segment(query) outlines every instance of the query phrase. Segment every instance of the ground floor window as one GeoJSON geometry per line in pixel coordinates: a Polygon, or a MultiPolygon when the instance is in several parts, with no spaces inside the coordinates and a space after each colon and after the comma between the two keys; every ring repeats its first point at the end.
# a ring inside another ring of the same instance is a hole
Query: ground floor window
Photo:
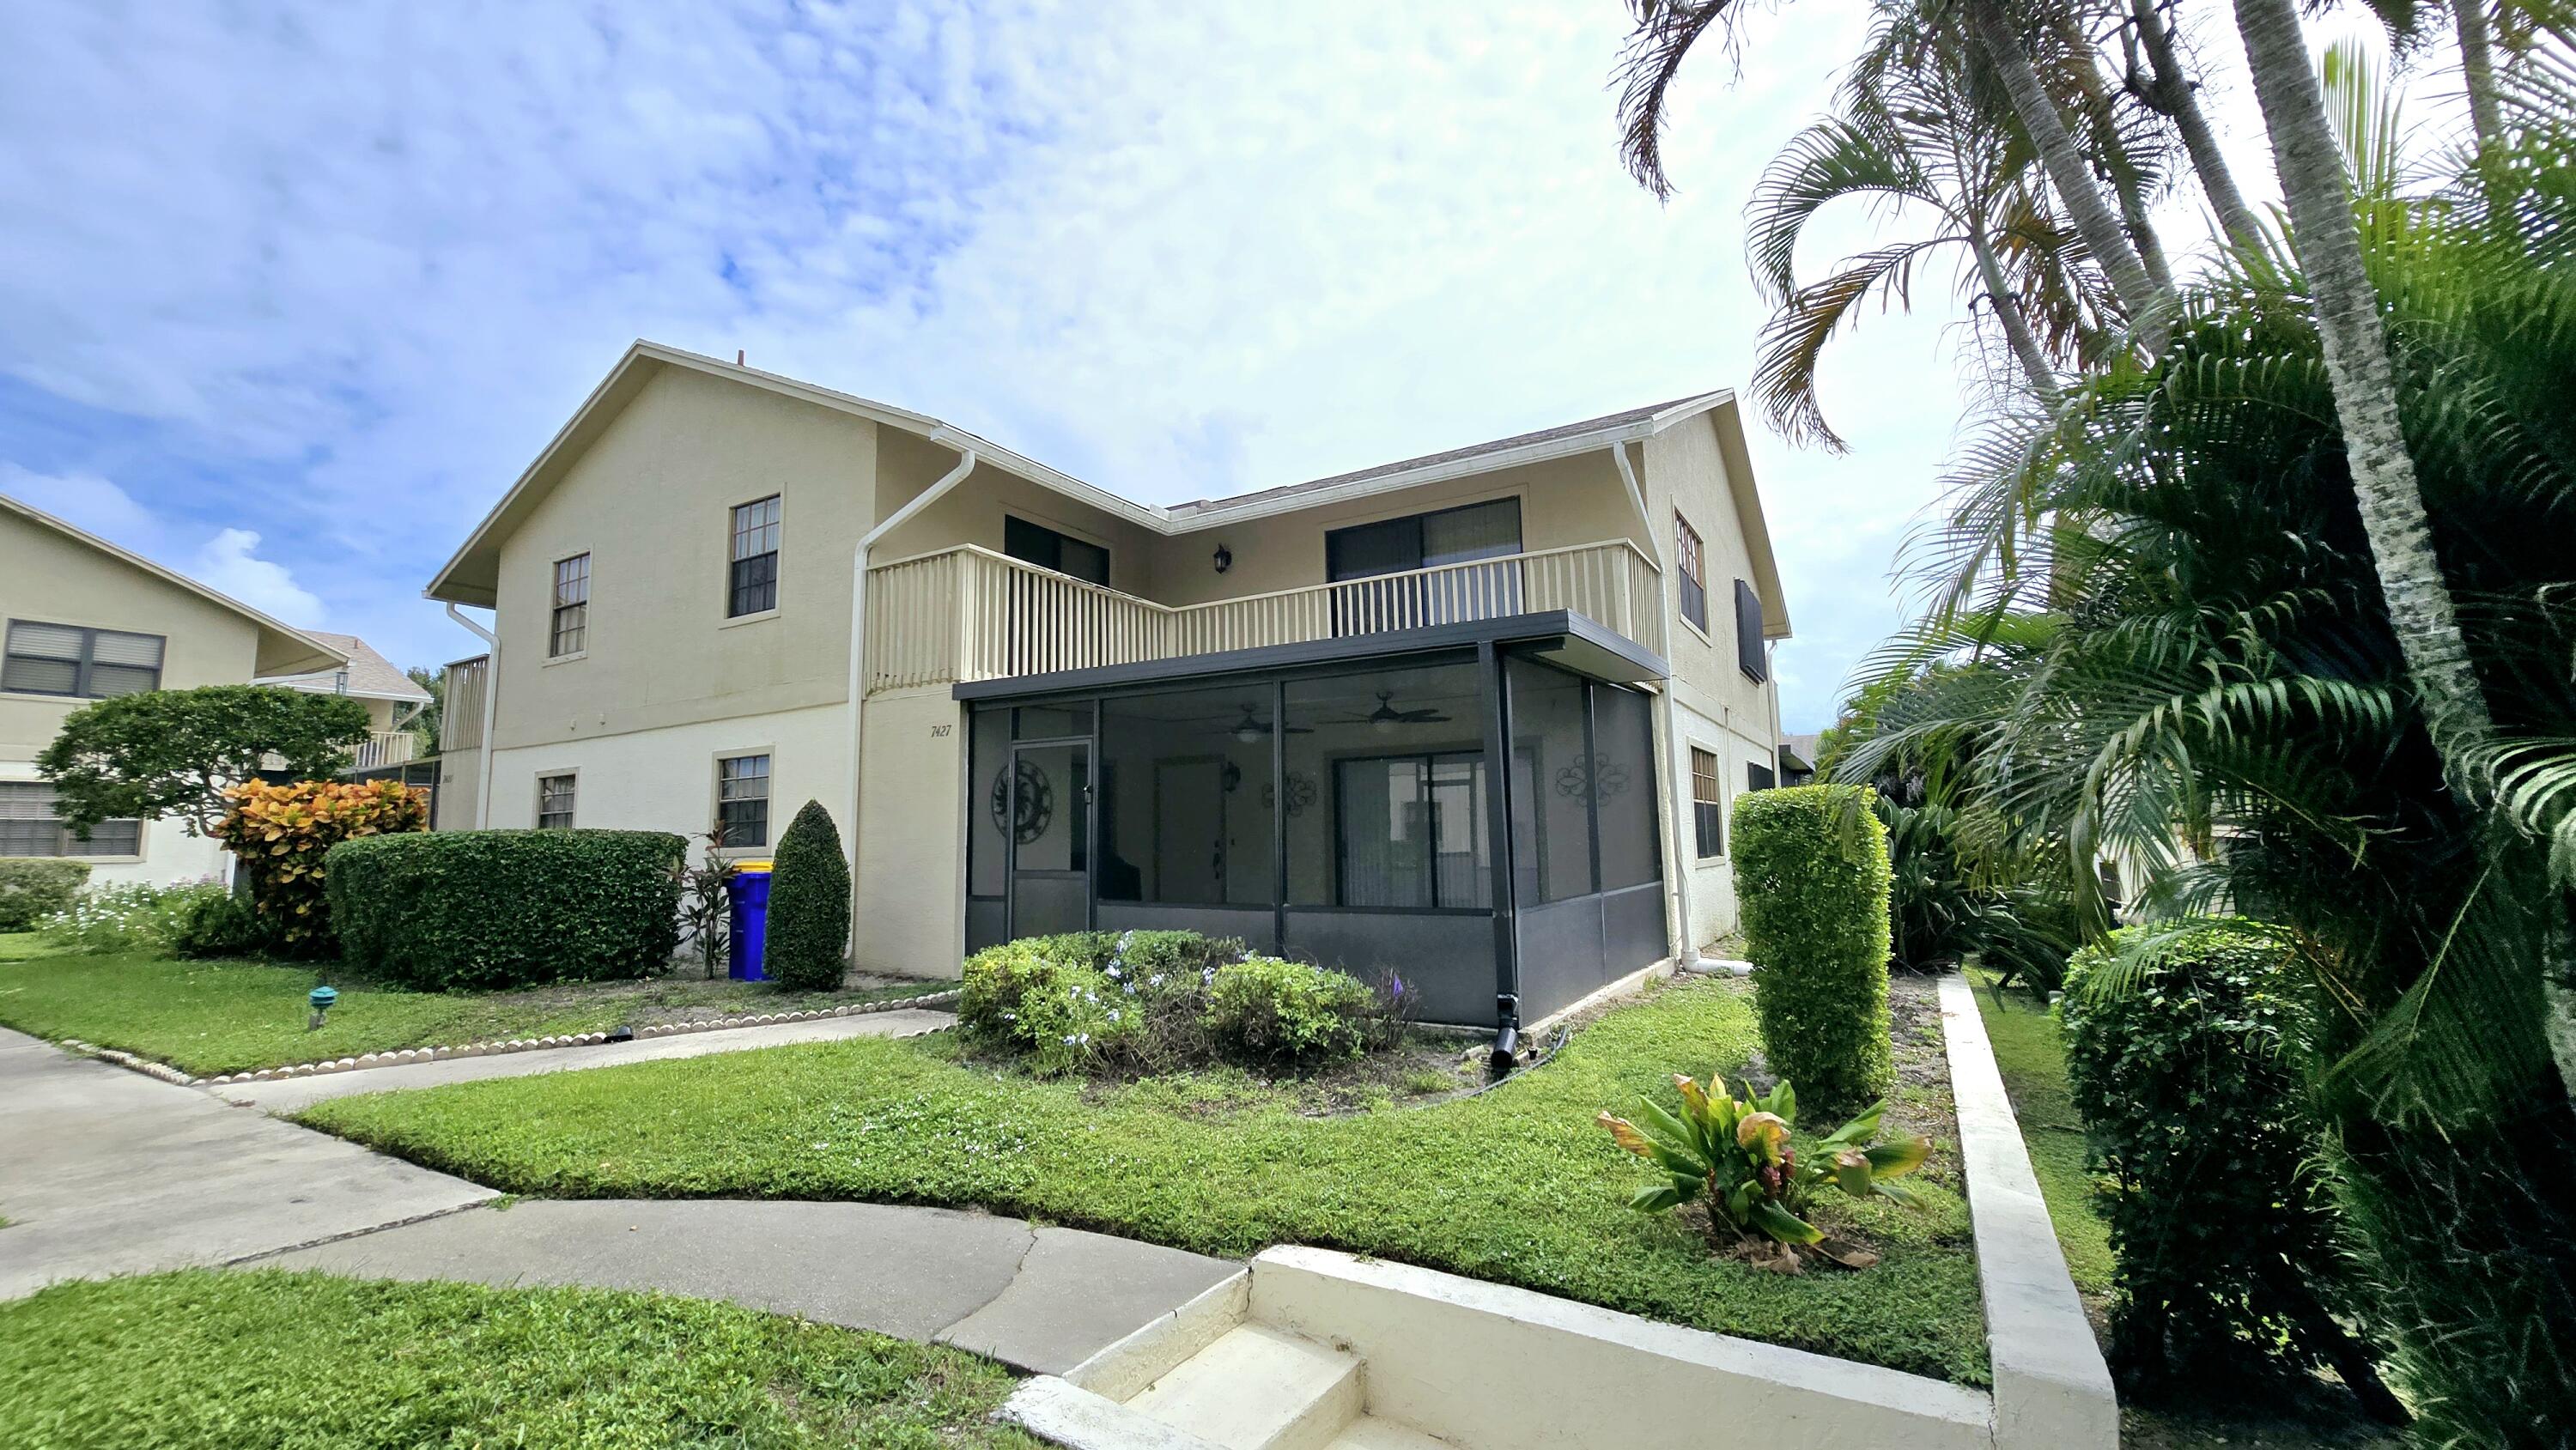
{"type": "Polygon", "coordinates": [[[108,820],[96,826],[85,841],[56,817],[56,789],[48,782],[0,782],[0,857],[111,857],[140,855],[140,820],[132,819],[108,820]]]}
{"type": "Polygon", "coordinates": [[[1723,855],[1723,825],[1724,803],[1718,756],[1711,752],[1694,747],[1690,751],[1696,854],[1701,860],[1723,855]]]}
{"type": "Polygon", "coordinates": [[[537,803],[536,826],[540,829],[571,829],[575,820],[575,794],[576,778],[572,773],[539,776],[537,783],[537,803]]]}
{"type": "Polygon", "coordinates": [[[766,848],[769,844],[769,810],[771,759],[766,753],[721,758],[718,762],[717,817],[727,848],[766,848]]]}

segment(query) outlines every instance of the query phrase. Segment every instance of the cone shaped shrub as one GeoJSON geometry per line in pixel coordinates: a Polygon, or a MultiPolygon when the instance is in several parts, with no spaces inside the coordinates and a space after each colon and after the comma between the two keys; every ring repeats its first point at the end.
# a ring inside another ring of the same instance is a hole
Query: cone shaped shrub
{"type": "Polygon", "coordinates": [[[1734,872],[1747,955],[1757,968],[1753,981],[1764,1052],[1772,1073],[1795,1083],[1800,1097],[1822,1114],[1838,1118],[1855,1114],[1886,1095],[1893,1084],[1888,1002],[1891,872],[1885,829],[1873,810],[1874,790],[1848,785],[1814,785],[1751,792],[1738,797],[1733,807],[1734,872]]]}
{"type": "Polygon", "coordinates": [[[764,975],[797,990],[837,990],[844,980],[845,952],[851,925],[851,879],[836,826],[821,803],[808,800],[784,832],[774,853],[764,956],[764,975]]]}

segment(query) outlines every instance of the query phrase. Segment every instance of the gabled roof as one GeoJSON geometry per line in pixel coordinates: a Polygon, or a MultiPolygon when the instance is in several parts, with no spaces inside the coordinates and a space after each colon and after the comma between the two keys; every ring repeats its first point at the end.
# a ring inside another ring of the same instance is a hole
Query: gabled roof
{"type": "Polygon", "coordinates": [[[1686,419],[1708,414],[1715,423],[1765,612],[1767,637],[1787,637],[1787,615],[1732,390],[1719,390],[1388,464],[1251,493],[1166,507],[1139,503],[1078,479],[935,418],[804,381],[638,339],[423,591],[428,598],[486,608],[496,603],[500,541],[544,499],[565,470],[662,369],[682,369],[770,392],[909,432],[946,447],[973,450],[980,461],[1164,536],[1182,535],[1262,517],[1641,441],[1686,419]]]}
{"type": "Polygon", "coordinates": [[[0,507],[132,568],[199,597],[252,622],[258,629],[253,670],[258,675],[337,668],[343,659],[342,654],[313,635],[287,625],[251,607],[51,515],[2,494],[0,507]]]}
{"type": "Polygon", "coordinates": [[[258,682],[315,693],[334,694],[426,704],[433,696],[357,636],[311,631],[309,636],[341,651],[347,657],[345,666],[298,674],[262,677],[258,682]]]}

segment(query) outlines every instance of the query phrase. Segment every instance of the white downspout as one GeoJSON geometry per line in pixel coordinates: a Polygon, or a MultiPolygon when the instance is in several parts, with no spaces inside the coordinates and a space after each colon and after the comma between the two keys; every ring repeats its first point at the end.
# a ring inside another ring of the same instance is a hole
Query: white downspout
{"type": "MultiPolygon", "coordinates": [[[[953,442],[959,449],[958,464],[923,491],[870,530],[855,545],[853,557],[851,623],[847,687],[850,710],[848,757],[850,804],[844,843],[852,878],[854,931],[858,874],[861,745],[865,694],[865,665],[868,557],[875,544],[963,481],[978,464],[974,448],[953,442]]],[[[933,442],[951,441],[934,432],[933,442]]]]}
{"type": "MultiPolygon", "coordinates": [[[[1675,906],[1677,913],[1675,968],[1686,969],[1699,960],[1691,897],[1691,877],[1697,866],[1690,840],[1683,834],[1676,756],[1683,747],[1673,706],[1672,680],[1657,694],[1654,708],[1661,724],[1657,769],[1670,823],[1668,849],[1675,906]]],[[[1649,555],[1658,566],[1661,596],[1656,603],[1665,624],[1666,649],[1669,660],[1672,620],[1677,617],[1676,585],[1660,547],[1642,485],[1628,457],[1625,442],[1615,442],[1610,449],[1646,535],[1649,555]]]]}
{"type": "Polygon", "coordinates": [[[462,614],[457,605],[451,602],[445,605],[446,615],[481,638],[487,645],[486,679],[484,689],[481,748],[482,768],[476,803],[476,828],[488,828],[493,775],[494,740],[501,646],[496,634],[462,614]]]}

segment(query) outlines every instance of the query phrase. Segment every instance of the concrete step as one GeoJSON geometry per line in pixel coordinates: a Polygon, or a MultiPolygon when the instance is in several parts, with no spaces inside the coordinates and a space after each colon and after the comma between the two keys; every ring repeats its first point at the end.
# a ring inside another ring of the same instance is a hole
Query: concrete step
{"type": "Polygon", "coordinates": [[[1361,1414],[1362,1400],[1361,1362],[1352,1354],[1260,1323],[1247,1323],[1230,1330],[1129,1401],[1127,1407],[1228,1450],[1322,1450],[1361,1414]]]}
{"type": "Polygon", "coordinates": [[[1346,1426],[1327,1446],[1325,1450],[1458,1450],[1457,1446],[1395,1421],[1364,1414],[1346,1426]]]}

